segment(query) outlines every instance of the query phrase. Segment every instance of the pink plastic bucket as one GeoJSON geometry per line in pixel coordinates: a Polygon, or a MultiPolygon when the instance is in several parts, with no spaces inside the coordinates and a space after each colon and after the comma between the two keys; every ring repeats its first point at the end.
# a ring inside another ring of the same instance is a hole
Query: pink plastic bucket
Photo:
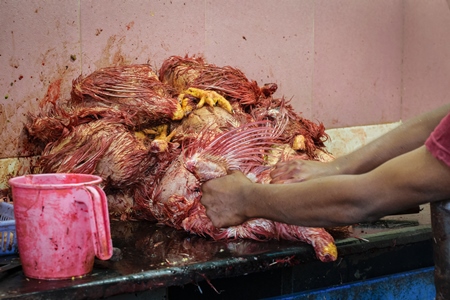
{"type": "Polygon", "coordinates": [[[8,181],[12,189],[17,239],[20,258],[25,276],[40,279],[64,279],[77,277],[85,275],[92,271],[95,257],[105,260],[112,257],[112,245],[107,201],[104,191],[97,185],[103,180],[98,176],[83,174],[61,174],[45,174],[27,175],[13,178],[8,181]]]}

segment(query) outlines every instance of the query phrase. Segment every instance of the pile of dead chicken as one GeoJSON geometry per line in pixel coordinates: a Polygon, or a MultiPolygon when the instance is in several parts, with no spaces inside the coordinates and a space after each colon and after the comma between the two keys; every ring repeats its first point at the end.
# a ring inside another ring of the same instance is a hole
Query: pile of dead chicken
{"type": "Polygon", "coordinates": [[[216,239],[245,238],[258,240],[277,239],[299,240],[310,243],[314,248],[319,259],[326,261],[335,260],[337,255],[333,238],[325,229],[299,227],[263,219],[253,219],[241,225],[224,229],[214,227],[206,215],[205,209],[200,202],[202,182],[225,175],[229,169],[239,169],[256,182],[263,184],[270,183],[269,171],[277,161],[297,158],[323,161],[331,159],[324,149],[324,142],[327,138],[322,124],[317,124],[299,116],[283,98],[275,98],[276,84],[267,84],[262,87],[250,80],[239,70],[229,66],[221,67],[208,63],[201,57],[185,57],[173,56],[165,60],[157,72],[148,65],[127,65],[100,69],[87,76],[74,79],[70,97],[64,98],[59,95],[58,84],[51,85],[38,113],[31,115],[26,126],[29,134],[37,142],[46,144],[36,168],[37,173],[63,172],[96,174],[102,177],[111,215],[122,220],[133,219],[156,220],[161,223],[196,234],[216,239]]]}

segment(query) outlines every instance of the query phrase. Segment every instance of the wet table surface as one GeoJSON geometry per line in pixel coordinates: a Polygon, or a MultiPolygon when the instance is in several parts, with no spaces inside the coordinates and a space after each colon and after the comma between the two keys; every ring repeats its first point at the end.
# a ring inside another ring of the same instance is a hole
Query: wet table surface
{"type": "MultiPolygon", "coordinates": [[[[120,222],[112,221],[111,226],[112,236],[114,247],[120,249],[120,255],[115,255],[114,259],[106,261],[96,260],[93,272],[86,276],[69,280],[49,281],[26,278],[19,267],[0,273],[0,299],[95,299],[142,291],[161,290],[169,287],[204,282],[219,278],[227,278],[265,272],[276,269],[304,265],[313,262],[318,263],[312,247],[304,243],[284,241],[270,241],[262,242],[247,240],[215,241],[148,222],[120,222]]],[[[357,253],[368,253],[384,248],[391,248],[423,242],[431,239],[431,229],[429,218],[421,214],[413,214],[411,218],[395,216],[372,223],[355,226],[350,237],[336,240],[340,258],[357,253]]],[[[0,264],[4,264],[17,256],[0,257],[0,264]]],[[[340,262],[333,262],[335,267],[340,262]]]]}

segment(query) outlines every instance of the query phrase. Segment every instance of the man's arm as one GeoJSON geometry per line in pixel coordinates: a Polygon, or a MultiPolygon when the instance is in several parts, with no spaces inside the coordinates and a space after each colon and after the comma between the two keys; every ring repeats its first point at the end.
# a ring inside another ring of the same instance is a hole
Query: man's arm
{"type": "Polygon", "coordinates": [[[429,202],[450,199],[450,168],[435,158],[422,146],[417,149],[392,159],[370,172],[359,175],[345,175],[329,176],[292,184],[259,184],[251,183],[241,172],[235,172],[230,175],[209,181],[202,185],[203,195],[201,200],[207,209],[207,214],[218,228],[239,224],[251,218],[256,218],[260,217],[296,225],[312,227],[325,227],[354,224],[363,221],[375,220],[385,215],[403,210],[429,202]]]}
{"type": "Polygon", "coordinates": [[[450,111],[450,103],[430,112],[422,114],[407,121],[391,131],[360,148],[346,155],[327,163],[301,160],[282,162],[278,163],[275,168],[271,173],[272,183],[287,183],[298,182],[325,176],[343,174],[361,174],[369,171],[379,166],[388,160],[422,146],[427,138],[439,123],[450,111]]]}
{"type": "Polygon", "coordinates": [[[344,174],[361,174],[371,170],[377,167],[383,163],[395,157],[415,149],[423,145],[425,141],[434,129],[439,123],[450,111],[450,103],[432,111],[422,114],[407,121],[391,131],[353,152],[337,160],[342,169],[344,174]]]}

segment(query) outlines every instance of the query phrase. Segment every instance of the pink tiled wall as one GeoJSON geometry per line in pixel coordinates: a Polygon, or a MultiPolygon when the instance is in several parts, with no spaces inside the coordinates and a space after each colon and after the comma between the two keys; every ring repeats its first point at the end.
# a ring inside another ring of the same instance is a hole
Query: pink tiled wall
{"type": "Polygon", "coordinates": [[[61,93],[64,98],[69,96],[71,81],[82,73],[87,74],[100,67],[128,63],[151,63],[156,69],[169,55],[203,54],[208,61],[220,66],[229,65],[239,68],[250,78],[261,84],[275,82],[280,87],[276,95],[288,97],[297,111],[307,118],[322,122],[329,128],[379,124],[399,121],[446,103],[450,93],[450,13],[445,0],[363,0],[297,0],[209,1],[203,0],[181,1],[132,0],[59,1],[0,0],[0,135],[0,158],[26,156],[33,153],[23,131],[27,113],[36,111],[50,83],[61,79],[61,93]]]}
{"type": "Polygon", "coordinates": [[[404,1],[404,33],[403,38],[404,42],[403,63],[402,108],[403,112],[402,117],[407,118],[411,117],[422,111],[427,110],[437,105],[450,102],[450,10],[445,0],[436,0],[428,1],[414,0],[404,1]]]}
{"type": "Polygon", "coordinates": [[[325,0],[315,2],[315,26],[314,35],[315,39],[314,78],[312,93],[312,107],[313,116],[322,121],[329,127],[337,127],[390,122],[400,119],[401,113],[401,102],[403,31],[403,12],[402,1],[330,1],[325,0]]]}

